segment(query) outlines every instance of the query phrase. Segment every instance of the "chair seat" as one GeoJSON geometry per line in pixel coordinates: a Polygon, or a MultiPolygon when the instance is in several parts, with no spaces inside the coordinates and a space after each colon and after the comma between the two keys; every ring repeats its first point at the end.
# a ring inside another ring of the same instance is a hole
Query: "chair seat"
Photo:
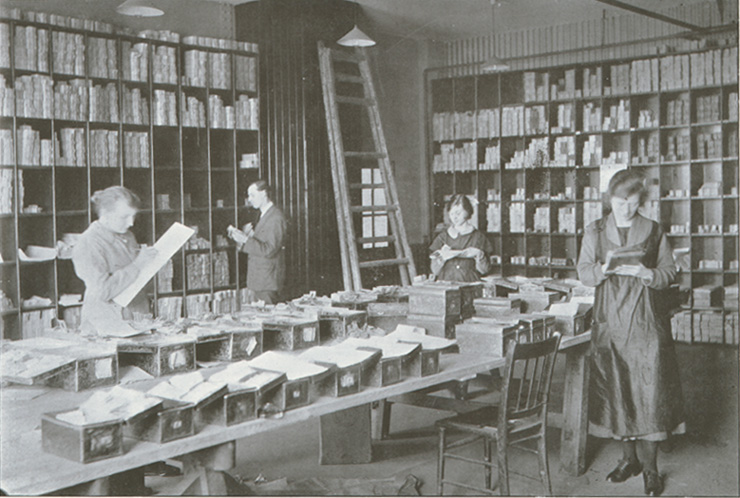
{"type": "MultiPolygon", "coordinates": [[[[487,406],[476,410],[437,421],[436,426],[451,429],[456,429],[462,431],[492,438],[496,438],[498,431],[498,406],[487,406]]],[[[534,429],[538,429],[541,425],[541,417],[535,415],[519,419],[509,420],[509,438],[510,442],[515,442],[517,434],[528,433],[534,429]]]]}

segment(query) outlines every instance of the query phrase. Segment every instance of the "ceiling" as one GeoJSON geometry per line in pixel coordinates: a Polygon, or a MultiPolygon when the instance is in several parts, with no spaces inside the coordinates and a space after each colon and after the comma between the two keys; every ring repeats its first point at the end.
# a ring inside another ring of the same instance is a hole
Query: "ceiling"
{"type": "MultiPolygon", "coordinates": [[[[492,30],[491,0],[356,0],[368,21],[360,27],[371,35],[399,36],[409,38],[442,41],[488,35],[492,30]]],[[[496,31],[515,30],[532,27],[562,24],[607,16],[632,14],[619,8],[606,5],[595,0],[498,0],[494,19],[496,31]]],[[[660,11],[682,4],[686,5],[707,2],[707,0],[624,0],[632,5],[653,11],[660,11]]],[[[236,5],[254,0],[212,0],[236,5]]],[[[732,0],[722,0],[729,4],[732,0]]]]}

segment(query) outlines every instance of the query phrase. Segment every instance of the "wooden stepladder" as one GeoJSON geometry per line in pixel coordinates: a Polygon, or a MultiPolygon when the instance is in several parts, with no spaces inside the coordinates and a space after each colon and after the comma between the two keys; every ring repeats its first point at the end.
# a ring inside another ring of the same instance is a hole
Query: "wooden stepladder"
{"type": "Polygon", "coordinates": [[[327,125],[340,245],[343,278],[345,290],[363,289],[361,269],[395,266],[399,269],[400,284],[409,286],[416,274],[413,258],[407,238],[380,118],[377,99],[368,62],[364,49],[332,49],[319,42],[319,62],[327,125]],[[373,228],[379,217],[382,223],[379,235],[373,228]],[[387,247],[384,251],[372,250],[379,246],[387,247]]]}

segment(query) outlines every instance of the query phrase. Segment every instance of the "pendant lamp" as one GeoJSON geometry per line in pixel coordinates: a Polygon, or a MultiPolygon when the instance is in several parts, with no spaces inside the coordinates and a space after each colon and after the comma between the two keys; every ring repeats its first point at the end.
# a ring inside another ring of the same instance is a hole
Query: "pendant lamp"
{"type": "MultiPolygon", "coordinates": [[[[510,69],[509,65],[505,60],[501,59],[494,54],[489,59],[482,63],[480,70],[484,73],[505,71],[510,69]]],[[[499,0],[491,0],[491,14],[492,30],[491,34],[492,42],[493,43],[495,32],[495,9],[498,4],[499,0]]],[[[493,49],[495,52],[495,47],[493,49]]]]}
{"type": "Polygon", "coordinates": [[[377,43],[373,40],[355,25],[351,31],[350,31],[337,41],[339,45],[351,47],[366,47],[373,46],[377,43]]]}
{"type": "Polygon", "coordinates": [[[164,15],[164,11],[156,7],[148,0],[126,0],[118,6],[116,10],[119,14],[136,17],[155,17],[164,15]]]}
{"type": "Polygon", "coordinates": [[[359,6],[354,2],[353,17],[355,21],[353,28],[336,42],[340,45],[350,47],[368,47],[373,46],[377,43],[361,30],[358,28],[356,20],[356,13],[359,6]]]}

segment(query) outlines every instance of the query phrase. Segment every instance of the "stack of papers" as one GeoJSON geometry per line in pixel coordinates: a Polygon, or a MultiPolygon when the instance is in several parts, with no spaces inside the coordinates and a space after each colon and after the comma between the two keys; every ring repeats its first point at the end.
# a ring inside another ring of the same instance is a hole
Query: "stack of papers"
{"type": "Polygon", "coordinates": [[[405,357],[422,348],[418,343],[413,344],[411,343],[399,342],[387,336],[378,336],[380,337],[360,338],[349,338],[338,345],[338,347],[351,348],[355,349],[360,348],[364,348],[381,349],[383,358],[390,358],[405,357]]]}
{"type": "Polygon", "coordinates": [[[119,420],[126,421],[143,412],[160,404],[161,400],[147,395],[141,392],[117,386],[109,390],[96,392],[76,410],[61,413],[56,415],[56,419],[75,425],[84,425],[119,420]]]}
{"type": "Polygon", "coordinates": [[[399,324],[396,329],[385,337],[398,342],[403,342],[421,344],[423,350],[442,350],[451,347],[456,344],[456,341],[449,339],[434,336],[426,335],[424,329],[422,328],[404,324],[399,324]]]}
{"type": "Polygon", "coordinates": [[[344,348],[336,346],[322,346],[310,348],[299,355],[300,358],[309,361],[316,362],[329,363],[335,365],[340,368],[346,368],[361,364],[371,359],[375,353],[371,351],[344,348]]]}
{"type": "Polygon", "coordinates": [[[259,369],[281,372],[286,374],[288,380],[295,380],[310,377],[318,376],[328,372],[327,368],[299,358],[289,354],[269,351],[248,362],[250,366],[259,369]]]}
{"type": "Polygon", "coordinates": [[[164,382],[162,382],[148,391],[148,394],[159,397],[183,402],[187,403],[198,404],[203,402],[226,387],[226,383],[209,381],[205,380],[199,371],[189,373],[175,376],[164,382]]]}

